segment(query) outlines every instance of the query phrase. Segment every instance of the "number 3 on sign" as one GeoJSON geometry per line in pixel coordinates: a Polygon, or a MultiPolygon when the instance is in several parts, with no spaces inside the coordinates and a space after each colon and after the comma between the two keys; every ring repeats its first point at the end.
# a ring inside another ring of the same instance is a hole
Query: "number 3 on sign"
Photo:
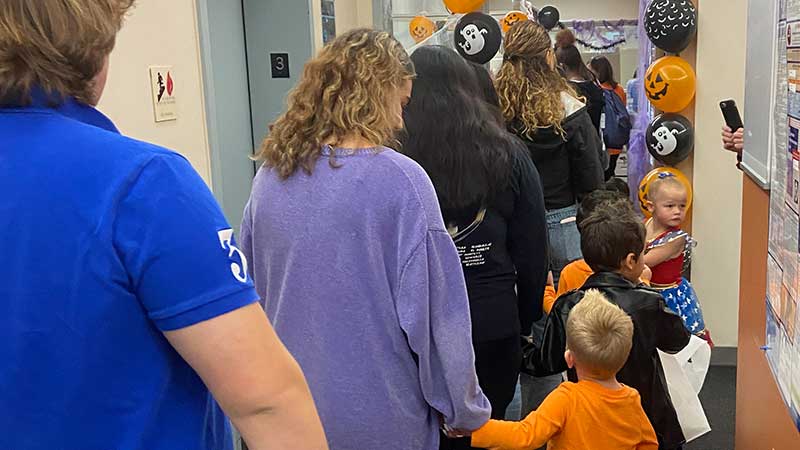
{"type": "Polygon", "coordinates": [[[289,67],[289,57],[288,53],[271,53],[270,56],[272,78],[290,78],[289,67]]]}
{"type": "Polygon", "coordinates": [[[228,257],[232,259],[236,253],[242,262],[241,266],[235,262],[231,262],[230,268],[233,275],[237,280],[243,283],[247,282],[247,261],[245,255],[233,243],[233,229],[226,229],[218,232],[219,241],[223,249],[228,251],[228,257]]]}

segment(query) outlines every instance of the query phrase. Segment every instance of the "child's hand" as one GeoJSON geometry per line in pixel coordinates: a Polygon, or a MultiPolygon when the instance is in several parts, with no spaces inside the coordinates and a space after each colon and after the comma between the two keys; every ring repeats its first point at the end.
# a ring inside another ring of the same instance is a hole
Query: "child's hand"
{"type": "Polygon", "coordinates": [[[553,286],[554,288],[554,279],[552,271],[549,271],[548,273],[547,282],[547,286],[553,286]]]}
{"type": "Polygon", "coordinates": [[[455,429],[446,424],[443,415],[439,414],[439,421],[441,429],[448,438],[453,439],[461,438],[471,436],[472,431],[455,429]]]}
{"type": "Polygon", "coordinates": [[[644,269],[640,277],[640,278],[643,282],[650,283],[650,282],[652,278],[652,271],[650,267],[646,265],[645,265],[644,269]]]}
{"type": "Polygon", "coordinates": [[[454,439],[467,437],[471,436],[472,432],[473,431],[464,430],[460,430],[447,428],[445,431],[446,431],[446,436],[449,438],[454,439]]]}

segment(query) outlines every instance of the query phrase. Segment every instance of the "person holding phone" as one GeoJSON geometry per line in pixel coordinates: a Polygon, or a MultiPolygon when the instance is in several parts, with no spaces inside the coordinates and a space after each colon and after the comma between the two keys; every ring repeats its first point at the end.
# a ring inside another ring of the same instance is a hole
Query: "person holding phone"
{"type": "Polygon", "coordinates": [[[722,127],[722,137],[723,147],[727,150],[735,152],[740,158],[743,148],[743,142],[744,132],[743,128],[739,128],[734,131],[727,125],[722,127]]]}
{"type": "Polygon", "coordinates": [[[726,124],[722,129],[722,139],[723,147],[727,150],[737,153],[737,159],[740,164],[742,157],[744,133],[743,123],[737,106],[734,100],[725,100],[720,102],[720,107],[726,124]]]}

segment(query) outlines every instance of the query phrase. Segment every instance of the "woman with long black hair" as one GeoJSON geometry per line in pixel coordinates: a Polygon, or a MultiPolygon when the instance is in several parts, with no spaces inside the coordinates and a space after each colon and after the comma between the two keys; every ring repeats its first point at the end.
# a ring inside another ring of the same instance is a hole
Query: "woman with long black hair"
{"type": "Polygon", "coordinates": [[[556,50],[556,57],[560,67],[564,70],[565,77],[575,89],[577,93],[583,97],[587,106],[587,111],[595,128],[597,129],[599,136],[602,115],[605,103],[605,99],[602,88],[599,85],[594,75],[589,69],[584,62],[580,52],[574,45],[567,45],[556,50]]]}
{"type": "MultiPolygon", "coordinates": [[[[473,68],[455,52],[443,47],[422,47],[411,56],[417,72],[410,101],[404,111],[405,131],[402,137],[402,151],[425,169],[434,184],[447,228],[458,247],[469,293],[477,373],[481,387],[492,405],[492,418],[504,418],[506,409],[513,398],[521,361],[520,332],[528,333],[534,320],[541,316],[543,291],[547,272],[547,233],[543,195],[538,173],[521,141],[507,131],[498,110],[490,105],[491,85],[480,87],[473,68]]],[[[469,440],[445,442],[442,448],[469,448],[469,440]]]]}

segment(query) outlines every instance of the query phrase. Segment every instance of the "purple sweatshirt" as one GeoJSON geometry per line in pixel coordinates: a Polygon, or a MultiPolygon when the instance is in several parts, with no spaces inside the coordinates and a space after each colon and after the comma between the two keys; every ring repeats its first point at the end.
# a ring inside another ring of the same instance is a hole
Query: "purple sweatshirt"
{"type": "Polygon", "coordinates": [[[284,182],[271,170],[263,167],[257,174],[242,225],[242,249],[250,262],[250,270],[268,315],[282,341],[302,367],[316,403],[331,450],[438,450],[439,412],[453,428],[474,430],[489,420],[490,406],[478,385],[475,373],[467,292],[457,251],[445,228],[433,186],[424,170],[410,159],[390,149],[335,150],[338,169],[329,165],[330,148],[324,149],[311,177],[300,171],[284,182]]]}

